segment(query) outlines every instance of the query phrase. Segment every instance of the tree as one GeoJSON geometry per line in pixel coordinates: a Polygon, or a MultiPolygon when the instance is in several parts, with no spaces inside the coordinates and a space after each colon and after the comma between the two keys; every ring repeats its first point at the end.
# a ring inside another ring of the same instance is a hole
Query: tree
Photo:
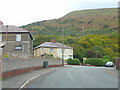
{"type": "Polygon", "coordinates": [[[88,50],[86,53],[87,58],[97,58],[97,52],[96,52],[93,50],[88,50]]]}

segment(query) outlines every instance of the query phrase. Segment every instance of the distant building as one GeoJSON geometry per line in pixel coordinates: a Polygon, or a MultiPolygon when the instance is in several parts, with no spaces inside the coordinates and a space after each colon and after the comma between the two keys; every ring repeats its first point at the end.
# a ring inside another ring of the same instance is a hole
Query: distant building
{"type": "Polygon", "coordinates": [[[62,56],[62,50],[64,50],[64,60],[71,58],[73,58],[73,48],[62,44],[57,42],[46,42],[34,48],[34,56],[37,57],[41,56],[45,54],[51,55],[55,58],[60,58],[61,60],[62,56]]]}
{"type": "Polygon", "coordinates": [[[15,26],[3,26],[1,21],[0,24],[1,22],[0,27],[0,45],[3,49],[3,54],[5,54],[9,56],[25,57],[28,57],[32,55],[33,53],[33,39],[29,31],[23,29],[15,26]]]}

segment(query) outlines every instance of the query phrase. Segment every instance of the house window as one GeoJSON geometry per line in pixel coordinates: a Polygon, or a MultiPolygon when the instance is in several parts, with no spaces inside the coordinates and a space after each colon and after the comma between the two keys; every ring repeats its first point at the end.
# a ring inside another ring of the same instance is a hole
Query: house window
{"type": "Polygon", "coordinates": [[[0,34],[0,41],[2,41],[2,34],[0,34]]]}
{"type": "Polygon", "coordinates": [[[16,41],[21,41],[21,36],[22,35],[18,34],[16,36],[16,41]]]}
{"type": "Polygon", "coordinates": [[[55,50],[52,48],[49,49],[51,53],[52,52],[55,50]]]}
{"type": "Polygon", "coordinates": [[[17,50],[22,50],[22,47],[20,46],[15,46],[14,49],[17,50]]]}

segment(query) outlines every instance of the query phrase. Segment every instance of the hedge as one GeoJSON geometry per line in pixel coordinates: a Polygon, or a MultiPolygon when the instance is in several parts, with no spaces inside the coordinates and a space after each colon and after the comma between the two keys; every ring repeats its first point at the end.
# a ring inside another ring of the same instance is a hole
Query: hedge
{"type": "Polygon", "coordinates": [[[88,58],[85,62],[85,64],[88,64],[98,66],[103,66],[107,63],[106,62],[110,61],[105,59],[99,58],[88,58]]]}
{"type": "Polygon", "coordinates": [[[79,59],[68,59],[67,62],[69,65],[80,65],[80,63],[79,59]]]}

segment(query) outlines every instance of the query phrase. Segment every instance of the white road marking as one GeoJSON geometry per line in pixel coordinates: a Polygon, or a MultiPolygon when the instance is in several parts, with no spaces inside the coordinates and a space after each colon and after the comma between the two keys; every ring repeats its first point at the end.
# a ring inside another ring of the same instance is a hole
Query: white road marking
{"type": "MultiPolygon", "coordinates": [[[[48,71],[47,71],[41,74],[39,74],[27,80],[19,89],[20,90],[26,86],[29,82],[38,77],[41,75],[45,74],[51,71],[54,71],[52,70],[48,71]]],[[[54,69],[57,70],[59,70],[59,68],[54,69]]]]}
{"type": "MultiPolygon", "coordinates": [[[[27,80],[19,89],[20,90],[26,86],[29,82],[36,78],[40,76],[42,74],[39,74],[27,80]]],[[[48,72],[44,72],[43,74],[47,73],[48,72]]]]}
{"type": "Polygon", "coordinates": [[[26,86],[27,84],[28,83],[32,80],[38,77],[39,76],[41,75],[39,74],[29,79],[21,86],[19,90],[20,90],[26,86]]]}

